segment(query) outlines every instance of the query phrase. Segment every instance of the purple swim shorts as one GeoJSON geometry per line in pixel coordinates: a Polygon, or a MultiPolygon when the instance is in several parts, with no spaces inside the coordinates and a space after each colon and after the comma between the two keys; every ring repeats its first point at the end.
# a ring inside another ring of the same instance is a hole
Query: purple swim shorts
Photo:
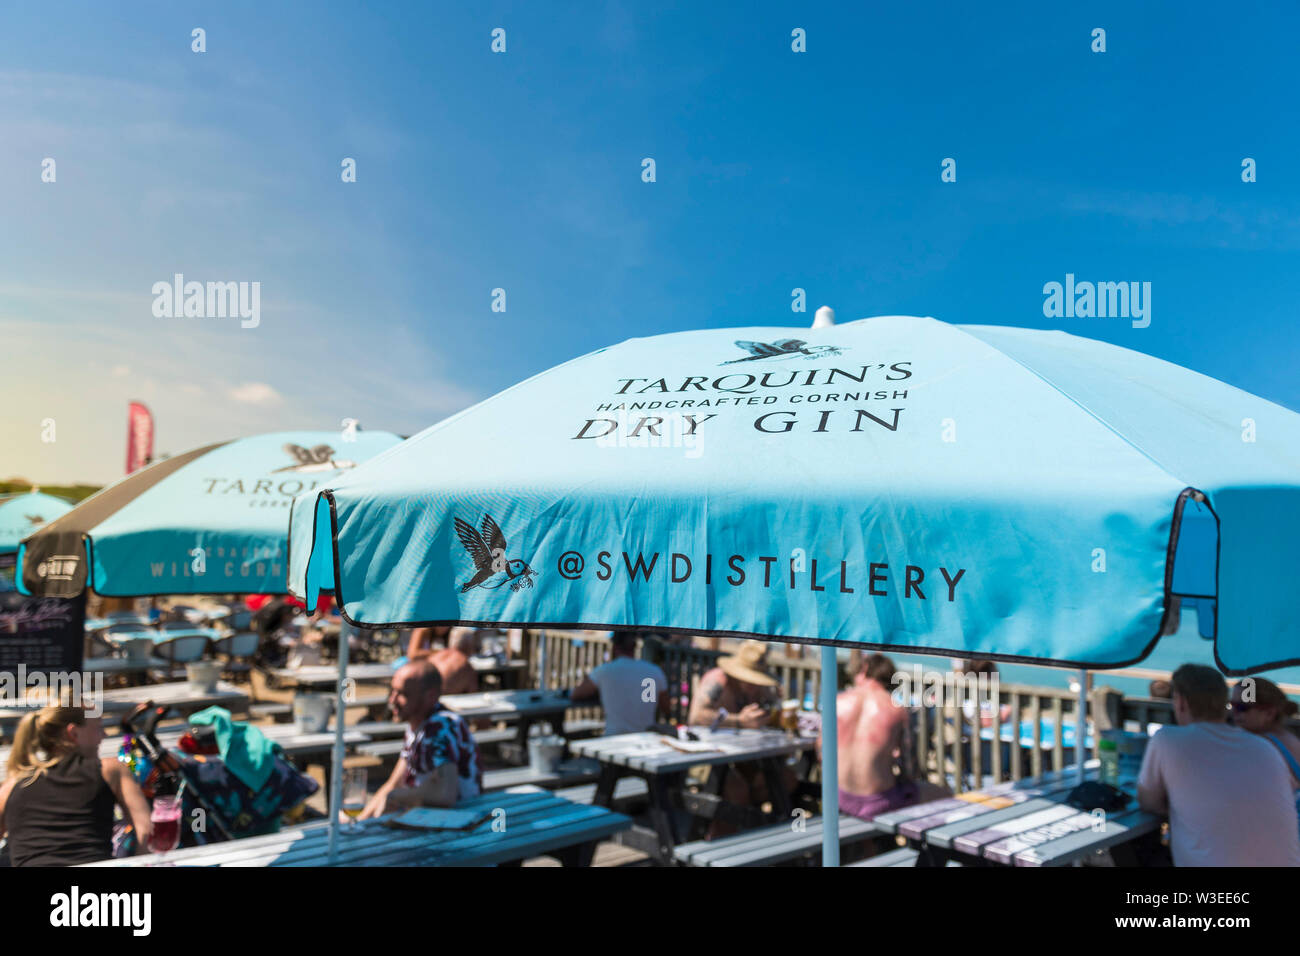
{"type": "Polygon", "coordinates": [[[915,802],[919,796],[919,789],[915,781],[908,780],[898,783],[888,790],[878,794],[860,795],[839,789],[840,811],[865,820],[870,820],[876,815],[903,807],[915,802]]]}

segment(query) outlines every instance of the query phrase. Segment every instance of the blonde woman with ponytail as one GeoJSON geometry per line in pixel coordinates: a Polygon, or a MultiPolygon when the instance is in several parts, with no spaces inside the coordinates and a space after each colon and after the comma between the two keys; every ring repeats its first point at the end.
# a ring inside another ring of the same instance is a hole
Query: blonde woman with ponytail
{"type": "Polygon", "coordinates": [[[7,835],[12,866],[56,866],[90,862],[110,858],[114,805],[122,807],[140,837],[139,845],[145,853],[151,828],[149,803],[126,767],[115,759],[97,756],[103,733],[100,718],[87,716],[83,706],[49,706],[25,716],[19,725],[10,754],[7,776],[0,788],[0,836],[7,835]]]}

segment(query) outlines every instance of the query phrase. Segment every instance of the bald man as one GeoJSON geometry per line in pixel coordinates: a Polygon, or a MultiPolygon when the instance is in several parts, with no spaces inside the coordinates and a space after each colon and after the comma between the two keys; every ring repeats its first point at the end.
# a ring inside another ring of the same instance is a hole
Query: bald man
{"type": "Polygon", "coordinates": [[[442,679],[438,669],[427,658],[405,664],[393,676],[388,704],[394,718],[407,724],[402,752],[390,777],[370,799],[359,817],[365,819],[414,807],[448,807],[482,793],[482,765],[469,725],[457,714],[440,706],[442,679]]]}

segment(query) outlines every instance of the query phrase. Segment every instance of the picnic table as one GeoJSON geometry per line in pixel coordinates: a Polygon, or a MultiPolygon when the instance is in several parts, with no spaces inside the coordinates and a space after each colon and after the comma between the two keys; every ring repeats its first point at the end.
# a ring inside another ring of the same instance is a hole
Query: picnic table
{"type": "Polygon", "coordinates": [[[470,665],[480,677],[494,675],[498,677],[503,688],[510,689],[517,688],[520,676],[524,673],[528,665],[526,660],[508,660],[502,661],[492,657],[470,657],[470,665]]]}
{"type": "MultiPolygon", "coordinates": [[[[214,691],[198,691],[187,680],[143,686],[118,688],[104,691],[99,697],[104,715],[110,717],[130,712],[137,705],[152,700],[157,706],[166,706],[183,714],[188,714],[215,704],[236,712],[248,707],[248,697],[245,692],[226,682],[218,682],[214,691]]],[[[25,715],[44,706],[45,702],[31,697],[26,704],[18,703],[0,708],[0,728],[15,724],[25,715]]]]}
{"type": "MultiPolygon", "coordinates": [[[[269,671],[278,682],[288,685],[305,688],[322,687],[336,687],[339,676],[339,668],[335,665],[308,665],[295,668],[276,668],[269,671]]],[[[394,672],[393,666],[385,663],[363,663],[349,665],[346,672],[346,678],[357,682],[390,680],[394,672]]]]}
{"type": "Polygon", "coordinates": [[[199,625],[204,622],[210,622],[219,621],[230,617],[241,609],[228,607],[209,607],[205,608],[193,607],[172,607],[171,613],[178,614],[191,624],[199,625]]]}
{"type": "MultiPolygon", "coordinates": [[[[465,831],[440,831],[397,829],[386,825],[400,813],[358,823],[355,833],[341,830],[338,840],[339,855],[332,864],[328,857],[328,825],[327,820],[290,828],[275,834],[173,851],[165,855],[165,863],[186,866],[479,866],[508,864],[541,855],[554,855],[567,865],[588,865],[596,842],[631,827],[631,819],[607,809],[574,803],[536,788],[520,788],[516,791],[487,794],[458,804],[456,809],[482,813],[483,821],[465,831]]],[[[159,863],[159,856],[147,855],[95,863],[88,866],[147,866],[159,863]]]]}
{"type": "Polygon", "coordinates": [[[137,626],[151,628],[155,627],[155,622],[145,615],[122,615],[117,617],[91,618],[85,618],[83,625],[84,631],[92,633],[117,626],[137,626]]]}
{"type": "Polygon", "coordinates": [[[157,657],[148,657],[141,660],[134,660],[122,657],[92,657],[84,659],[82,670],[90,673],[101,672],[107,675],[112,674],[132,674],[146,672],[152,670],[166,669],[171,666],[169,662],[157,657]]]}
{"type": "Polygon", "coordinates": [[[442,706],[454,711],[467,720],[481,719],[517,722],[515,742],[526,756],[530,728],[535,724],[545,722],[550,724],[554,732],[567,737],[564,718],[566,710],[574,705],[567,691],[516,690],[512,691],[496,691],[443,696],[439,699],[442,706]]]}
{"type": "Polygon", "coordinates": [[[212,705],[219,705],[233,712],[245,709],[249,703],[248,693],[229,683],[220,680],[213,691],[198,690],[186,680],[138,687],[119,688],[106,691],[102,694],[105,710],[129,710],[138,704],[151,701],[157,706],[166,706],[187,715],[212,705]]]}
{"type": "MultiPolygon", "coordinates": [[[[1065,800],[1079,781],[1077,764],[1054,772],[912,806],[874,817],[876,825],[905,838],[920,851],[915,865],[942,865],[948,861],[1033,867],[1071,865],[1104,850],[1110,850],[1118,861],[1130,862],[1131,847],[1125,845],[1160,828],[1162,818],[1138,808],[1134,799],[1125,809],[1100,816],[1068,805],[1065,800]]],[[[1119,787],[1134,798],[1137,784],[1131,777],[1121,777],[1119,787]]],[[[1097,780],[1099,766],[1097,760],[1085,763],[1085,779],[1097,780]]]]}
{"type": "Polygon", "coordinates": [[[150,629],[125,631],[103,635],[104,639],[116,645],[124,644],[136,640],[149,640],[156,644],[176,638],[202,636],[214,641],[222,637],[221,632],[211,628],[194,627],[164,630],[150,629]]]}
{"type": "MultiPolygon", "coordinates": [[[[277,668],[270,671],[271,675],[282,684],[307,688],[312,687],[335,687],[338,679],[338,667],[330,665],[308,665],[295,668],[277,668]]],[[[361,663],[348,665],[346,678],[359,682],[390,680],[394,672],[393,665],[386,663],[361,663]]],[[[494,674],[512,677],[522,672],[527,666],[526,661],[509,661],[502,663],[492,658],[470,658],[470,664],[478,675],[494,674]]]]}
{"type": "Polygon", "coordinates": [[[815,738],[792,736],[781,731],[762,729],[714,730],[692,726],[696,741],[680,741],[655,732],[632,733],[572,742],[569,748],[575,755],[597,759],[602,765],[593,804],[610,807],[619,778],[631,775],[643,778],[647,785],[653,829],[635,827],[624,840],[668,865],[672,863],[675,848],[687,835],[676,819],[680,808],[702,821],[713,818],[749,821],[756,811],[731,806],[721,799],[722,786],[729,768],[740,763],[758,763],[765,780],[775,819],[789,821],[793,808],[780,773],[784,759],[816,747],[815,738]],[[685,773],[697,766],[710,766],[710,775],[701,794],[684,793],[685,773]]]}
{"type": "MultiPolygon", "coordinates": [[[[280,745],[286,756],[291,757],[314,753],[328,752],[334,745],[335,737],[334,733],[299,733],[292,724],[261,726],[257,728],[271,741],[280,745]]],[[[157,736],[160,744],[167,749],[177,749],[180,737],[188,730],[188,724],[157,729],[157,736]]],[[[101,742],[98,753],[101,758],[112,757],[118,753],[123,739],[120,735],[104,738],[101,742]]],[[[345,745],[354,746],[368,742],[371,738],[363,732],[347,729],[344,736],[345,745]]],[[[10,747],[0,747],[0,767],[7,765],[10,747]]]]}

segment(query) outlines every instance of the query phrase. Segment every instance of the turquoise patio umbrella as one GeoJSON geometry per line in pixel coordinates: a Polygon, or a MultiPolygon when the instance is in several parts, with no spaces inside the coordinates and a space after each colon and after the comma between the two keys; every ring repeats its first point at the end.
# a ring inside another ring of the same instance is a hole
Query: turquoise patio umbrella
{"type": "MultiPolygon", "coordinates": [[[[1300,416],[1256,396],[1145,354],[1060,332],[952,324],[918,316],[885,316],[811,329],[759,327],[694,331],[627,340],[553,368],[453,416],[293,502],[289,588],[310,603],[321,589],[332,589],[346,619],[366,628],[437,624],[609,628],[824,644],[823,713],[834,713],[833,647],[880,648],[1094,669],[1131,665],[1147,655],[1184,600],[1197,608],[1223,671],[1244,674],[1300,661],[1300,619],[1293,614],[1293,560],[1300,533],[1300,416]]],[[[835,817],[834,768],[827,766],[826,821],[835,817]]]]}
{"type": "Polygon", "coordinates": [[[285,593],[287,512],[295,495],[330,485],[364,461],[400,442],[398,436],[384,432],[276,432],[213,444],[157,462],[118,481],[26,536],[18,549],[16,577],[20,592],[41,596],[74,597],[88,587],[106,596],[130,597],[179,594],[285,593]]]}
{"type": "Polygon", "coordinates": [[[9,554],[17,551],[20,541],[56,518],[61,516],[73,508],[73,503],[63,498],[42,493],[34,488],[29,492],[0,497],[0,554],[9,554]]]}

